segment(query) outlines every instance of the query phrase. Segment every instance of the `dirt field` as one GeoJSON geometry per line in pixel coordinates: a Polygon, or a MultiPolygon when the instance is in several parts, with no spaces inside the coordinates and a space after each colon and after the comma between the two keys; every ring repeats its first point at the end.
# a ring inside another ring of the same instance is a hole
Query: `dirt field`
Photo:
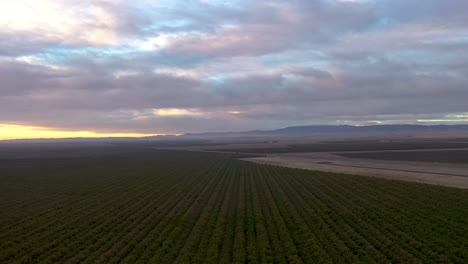
{"type": "Polygon", "coordinates": [[[439,185],[461,188],[468,188],[468,164],[433,162],[384,160],[352,158],[337,155],[334,153],[371,153],[394,152],[428,152],[437,151],[468,150],[464,145],[468,142],[467,138],[434,138],[429,140],[417,139],[395,140],[395,137],[380,138],[363,136],[356,141],[339,140],[335,138],[331,141],[321,141],[303,138],[280,139],[270,138],[262,143],[237,143],[233,140],[221,148],[215,145],[207,146],[168,147],[163,149],[209,152],[248,154],[256,154],[248,150],[257,149],[262,157],[244,158],[244,160],[260,163],[289,167],[360,175],[439,185]],[[293,149],[287,150],[291,144],[312,144],[321,142],[322,152],[316,152],[288,153],[293,149]],[[286,150],[279,153],[268,153],[267,148],[279,150],[286,150]],[[364,150],[366,146],[371,146],[366,149],[375,149],[375,145],[379,146],[375,150],[364,150]],[[401,146],[411,147],[415,149],[406,149],[401,146]],[[389,146],[389,149],[384,149],[383,146],[389,146]],[[451,146],[445,149],[444,146],[451,146]],[[431,149],[434,145],[436,149],[431,149]],[[347,151],[340,150],[345,148],[347,151]],[[355,149],[360,151],[351,151],[355,149]]]}
{"type": "Polygon", "coordinates": [[[242,159],[258,163],[289,167],[353,174],[399,180],[432,184],[461,188],[468,188],[468,165],[464,164],[453,164],[443,163],[421,162],[398,161],[378,160],[354,159],[336,155],[329,152],[323,153],[298,153],[268,154],[262,157],[248,158],[242,159]]]}
{"type": "Polygon", "coordinates": [[[344,157],[363,159],[386,160],[392,160],[415,161],[428,162],[449,163],[468,164],[468,149],[455,149],[457,150],[450,149],[452,150],[436,151],[389,151],[383,152],[361,153],[339,153],[336,155],[346,156],[344,157]]]}

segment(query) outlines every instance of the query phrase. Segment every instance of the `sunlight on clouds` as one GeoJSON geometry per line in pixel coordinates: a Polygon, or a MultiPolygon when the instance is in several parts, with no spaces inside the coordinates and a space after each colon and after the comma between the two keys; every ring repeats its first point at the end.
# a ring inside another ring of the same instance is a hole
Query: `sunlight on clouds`
{"type": "Polygon", "coordinates": [[[138,116],[134,118],[131,120],[139,121],[146,120],[150,117],[146,116],[138,116]]]}
{"type": "Polygon", "coordinates": [[[451,114],[446,114],[444,119],[421,119],[417,120],[417,122],[434,123],[454,122],[468,122],[468,113],[455,113],[451,114]]]}
{"type": "Polygon", "coordinates": [[[17,125],[4,124],[0,124],[0,140],[17,139],[26,139],[49,138],[63,138],[86,137],[142,137],[147,136],[162,135],[160,134],[154,134],[132,133],[103,133],[88,131],[59,131],[44,127],[27,126],[17,125]]]}
{"type": "Polygon", "coordinates": [[[116,32],[112,29],[116,22],[116,18],[107,12],[103,8],[91,5],[87,6],[80,1],[72,0],[43,0],[39,1],[23,0],[16,0],[14,1],[0,1],[0,31],[4,30],[37,34],[50,39],[59,40],[70,43],[88,43],[96,45],[117,45],[117,39],[116,32]]]}
{"type": "Polygon", "coordinates": [[[16,57],[15,60],[17,61],[26,63],[34,65],[40,65],[41,63],[41,62],[37,57],[33,56],[22,56],[20,57],[16,57]]]}
{"type": "Polygon", "coordinates": [[[92,29],[88,34],[87,33],[85,39],[92,44],[97,45],[118,45],[118,39],[116,33],[107,29],[98,28],[94,28],[96,29],[92,29]]]}
{"type": "Polygon", "coordinates": [[[75,22],[71,19],[66,19],[70,16],[69,11],[60,8],[61,6],[55,1],[32,1],[17,0],[13,1],[0,1],[0,25],[5,28],[16,31],[26,31],[39,30],[45,27],[52,31],[56,31],[63,32],[68,28],[72,27],[75,22]]]}
{"type": "Polygon", "coordinates": [[[153,113],[158,116],[200,116],[205,115],[201,112],[198,112],[185,109],[173,108],[164,108],[160,109],[154,109],[153,113]]]}
{"type": "Polygon", "coordinates": [[[113,74],[116,79],[119,79],[125,77],[138,76],[139,74],[139,72],[133,71],[116,71],[118,72],[114,72],[113,74]]]}
{"type": "Polygon", "coordinates": [[[450,114],[446,116],[449,118],[459,118],[468,119],[468,113],[460,113],[458,114],[450,114]]]}
{"type": "Polygon", "coordinates": [[[60,71],[64,71],[69,69],[68,67],[55,65],[46,63],[42,60],[39,58],[35,56],[22,56],[11,59],[9,60],[11,61],[16,61],[29,64],[32,65],[41,66],[49,68],[53,70],[60,71]]]}
{"type": "Polygon", "coordinates": [[[103,24],[108,26],[116,24],[116,18],[107,12],[101,7],[93,6],[92,8],[91,6],[90,12],[92,13],[99,23],[103,24]]]}
{"type": "Polygon", "coordinates": [[[424,122],[431,123],[438,122],[436,123],[445,122],[468,122],[468,118],[466,119],[420,119],[416,121],[419,122],[424,122]]]}
{"type": "Polygon", "coordinates": [[[161,34],[156,37],[151,38],[148,40],[140,44],[139,47],[140,49],[148,51],[152,51],[160,49],[166,46],[169,42],[169,35],[165,34],[161,34]]]}
{"type": "Polygon", "coordinates": [[[199,77],[200,74],[195,70],[188,69],[172,68],[160,68],[153,70],[153,73],[158,74],[175,76],[176,77],[195,78],[199,77]]]}
{"type": "Polygon", "coordinates": [[[94,44],[100,45],[104,45],[108,44],[113,45],[118,45],[118,40],[116,32],[108,29],[112,27],[116,24],[116,18],[111,15],[102,8],[93,6],[91,9],[91,13],[95,19],[94,23],[103,27],[93,28],[86,36],[87,40],[94,44]]]}

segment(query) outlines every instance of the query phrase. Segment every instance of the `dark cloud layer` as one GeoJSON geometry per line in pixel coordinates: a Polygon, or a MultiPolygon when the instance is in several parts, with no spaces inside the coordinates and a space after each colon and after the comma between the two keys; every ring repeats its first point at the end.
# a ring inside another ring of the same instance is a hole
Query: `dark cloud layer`
{"type": "Polygon", "coordinates": [[[113,132],[172,133],[274,128],[281,126],[305,124],[339,124],[344,123],[365,124],[372,121],[416,123],[420,120],[443,119],[455,113],[467,113],[468,86],[468,20],[463,12],[468,6],[463,0],[379,1],[362,0],[350,1],[327,0],[263,1],[233,1],[229,4],[220,4],[216,1],[162,1],[154,3],[146,1],[94,1],[88,5],[69,0],[71,7],[80,8],[73,19],[83,19],[73,23],[68,27],[94,33],[74,38],[57,28],[49,28],[37,21],[43,28],[36,30],[25,22],[14,28],[0,29],[0,123],[42,126],[65,130],[83,130],[113,132]]]}

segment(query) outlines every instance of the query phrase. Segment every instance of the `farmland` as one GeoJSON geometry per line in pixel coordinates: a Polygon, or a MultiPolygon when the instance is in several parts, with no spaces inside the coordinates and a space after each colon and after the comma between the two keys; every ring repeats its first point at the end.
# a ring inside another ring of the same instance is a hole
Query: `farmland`
{"type": "Polygon", "coordinates": [[[438,139],[440,140],[422,140],[400,141],[333,141],[314,143],[294,144],[290,144],[285,147],[270,147],[266,146],[243,148],[210,148],[209,150],[228,152],[257,153],[293,153],[316,152],[329,152],[352,151],[373,151],[396,150],[430,149],[468,148],[468,143],[465,138],[462,142],[462,140],[444,140],[438,139]]]}
{"type": "Polygon", "coordinates": [[[468,259],[467,240],[468,190],[351,175],[288,168],[257,164],[239,160],[236,155],[132,148],[93,147],[92,151],[63,149],[51,151],[45,159],[32,150],[12,157],[2,156],[0,170],[0,263],[441,263],[466,263],[468,259]]]}

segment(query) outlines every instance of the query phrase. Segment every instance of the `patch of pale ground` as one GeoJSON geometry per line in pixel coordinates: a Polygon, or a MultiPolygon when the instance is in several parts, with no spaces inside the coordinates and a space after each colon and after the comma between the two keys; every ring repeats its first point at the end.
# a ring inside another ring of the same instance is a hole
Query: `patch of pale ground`
{"type": "MultiPolygon", "coordinates": [[[[403,161],[363,159],[350,158],[336,155],[337,152],[312,152],[308,153],[290,153],[258,154],[262,157],[244,158],[242,160],[265,164],[296,168],[352,174],[421,183],[440,185],[461,188],[468,188],[468,164],[438,163],[433,162],[403,161]]],[[[432,151],[461,150],[467,150],[464,148],[456,149],[430,149],[398,150],[358,151],[348,151],[340,153],[392,152],[432,151]]],[[[212,151],[203,146],[191,147],[177,147],[155,148],[156,149],[162,149],[225,153],[233,153],[222,151],[212,151]]],[[[250,147],[258,147],[262,145],[265,147],[270,147],[276,145],[275,147],[285,147],[288,145],[279,143],[281,144],[236,144],[236,148],[241,145],[245,148],[250,147]]],[[[242,153],[245,154],[255,154],[253,153],[242,153]]],[[[214,148],[219,148],[219,146],[215,146],[214,148]]]]}
{"type": "Polygon", "coordinates": [[[448,186],[460,188],[468,188],[468,164],[460,164],[438,163],[427,162],[405,161],[372,160],[368,159],[354,159],[336,155],[330,152],[314,153],[292,153],[270,154],[260,157],[242,159],[253,162],[287,167],[352,174],[414,182],[448,186]]]}

